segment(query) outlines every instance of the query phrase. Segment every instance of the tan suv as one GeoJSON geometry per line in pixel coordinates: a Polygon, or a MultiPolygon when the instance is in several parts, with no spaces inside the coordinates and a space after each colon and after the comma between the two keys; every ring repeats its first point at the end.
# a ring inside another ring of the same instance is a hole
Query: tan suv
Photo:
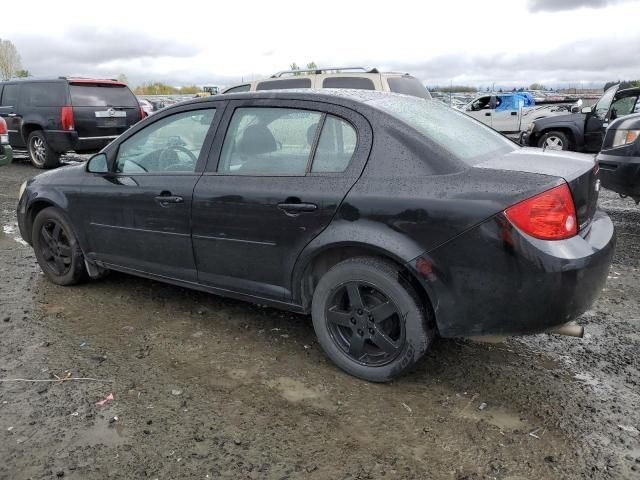
{"type": "Polygon", "coordinates": [[[245,83],[228,88],[222,93],[233,93],[255,91],[288,89],[309,88],[320,89],[324,88],[357,89],[371,90],[392,92],[415,96],[421,98],[430,99],[431,95],[424,85],[416,78],[406,73],[386,72],[380,72],[376,69],[368,70],[362,67],[347,67],[345,68],[338,68],[286,71],[279,72],[266,79],[245,83]]]}

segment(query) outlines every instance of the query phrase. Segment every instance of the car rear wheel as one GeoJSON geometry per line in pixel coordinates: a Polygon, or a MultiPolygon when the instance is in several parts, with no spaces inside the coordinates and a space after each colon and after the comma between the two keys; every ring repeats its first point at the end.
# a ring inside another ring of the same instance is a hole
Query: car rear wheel
{"type": "Polygon", "coordinates": [[[51,149],[42,131],[38,130],[28,135],[28,149],[31,161],[34,166],[41,169],[52,168],[59,166],[59,154],[51,149]]]}
{"type": "Polygon", "coordinates": [[[37,261],[44,273],[51,282],[60,285],[71,285],[87,279],[87,275],[83,255],[77,240],[68,221],[60,210],[54,207],[48,207],[39,212],[34,220],[32,234],[32,242],[37,261]]]}
{"type": "Polygon", "coordinates": [[[568,137],[565,133],[558,131],[552,131],[546,133],[542,136],[538,142],[538,147],[547,149],[552,150],[568,150],[570,145],[568,137]]]}
{"type": "Polygon", "coordinates": [[[315,290],[312,303],[312,316],[314,328],[319,341],[325,352],[336,365],[351,375],[374,382],[387,382],[405,372],[423,356],[435,336],[431,325],[430,310],[425,307],[411,286],[392,263],[377,258],[359,257],[346,260],[336,265],[322,277],[315,290]]]}

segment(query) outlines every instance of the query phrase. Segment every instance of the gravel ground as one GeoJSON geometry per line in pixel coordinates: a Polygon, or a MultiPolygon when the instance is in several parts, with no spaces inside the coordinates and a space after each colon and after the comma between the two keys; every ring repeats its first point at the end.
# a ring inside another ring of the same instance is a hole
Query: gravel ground
{"type": "Polygon", "coordinates": [[[0,479],[74,478],[78,479],[129,478],[410,479],[623,479],[640,478],[640,303],[640,206],[603,191],[600,204],[612,217],[618,230],[618,246],[608,283],[591,310],[580,319],[587,333],[584,339],[541,335],[492,343],[457,340],[439,341],[413,373],[387,385],[368,384],[343,374],[328,361],[315,341],[309,318],[119,274],[72,288],[51,285],[42,276],[30,247],[20,242],[14,212],[19,183],[38,172],[19,159],[0,171],[0,379],[53,379],[69,375],[98,379],[94,381],[0,383],[0,479]],[[114,399],[101,406],[95,403],[112,393],[114,399]]]}

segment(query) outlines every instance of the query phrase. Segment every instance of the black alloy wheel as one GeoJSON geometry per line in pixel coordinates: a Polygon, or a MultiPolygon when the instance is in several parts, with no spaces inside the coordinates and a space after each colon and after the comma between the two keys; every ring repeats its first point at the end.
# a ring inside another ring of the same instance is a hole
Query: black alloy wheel
{"type": "Polygon", "coordinates": [[[61,224],[54,219],[48,219],[41,227],[39,232],[40,238],[40,252],[48,267],[58,276],[64,276],[70,271],[72,262],[72,248],[69,240],[61,224]]]}
{"type": "Polygon", "coordinates": [[[384,365],[392,361],[400,354],[405,338],[404,322],[395,303],[391,300],[379,289],[367,282],[352,281],[338,286],[330,295],[326,307],[326,316],[331,337],[340,349],[352,359],[365,366],[377,366],[384,365]]]}

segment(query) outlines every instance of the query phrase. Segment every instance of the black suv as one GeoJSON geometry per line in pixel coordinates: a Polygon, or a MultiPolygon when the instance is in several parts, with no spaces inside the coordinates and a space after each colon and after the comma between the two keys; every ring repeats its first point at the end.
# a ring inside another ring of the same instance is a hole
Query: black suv
{"type": "Polygon", "coordinates": [[[639,111],[640,105],[638,98],[640,94],[640,88],[634,88],[619,90],[619,84],[611,87],[606,91],[594,106],[581,108],[573,107],[571,114],[553,116],[536,120],[530,124],[528,130],[520,136],[522,145],[538,147],[553,150],[568,150],[595,153],[600,151],[606,130],[610,123],[616,119],[639,111]]]}
{"type": "Polygon", "coordinates": [[[72,150],[81,153],[90,153],[98,151],[131,126],[146,116],[132,91],[123,83],[111,80],[58,77],[54,79],[38,79],[14,80],[0,83],[0,115],[5,119],[8,126],[9,142],[13,148],[27,148],[33,165],[39,168],[52,168],[59,165],[59,155],[72,150]]]}

